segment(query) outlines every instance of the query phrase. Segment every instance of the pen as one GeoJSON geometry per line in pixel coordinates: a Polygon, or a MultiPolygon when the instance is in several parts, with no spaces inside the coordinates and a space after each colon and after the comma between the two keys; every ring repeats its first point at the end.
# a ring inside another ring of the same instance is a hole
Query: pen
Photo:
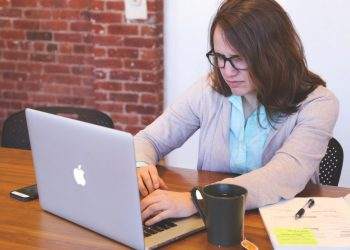
{"type": "Polygon", "coordinates": [[[311,197],[302,208],[298,210],[298,211],[295,215],[295,219],[298,219],[302,217],[305,212],[305,207],[311,208],[315,203],[315,202],[311,197]]]}

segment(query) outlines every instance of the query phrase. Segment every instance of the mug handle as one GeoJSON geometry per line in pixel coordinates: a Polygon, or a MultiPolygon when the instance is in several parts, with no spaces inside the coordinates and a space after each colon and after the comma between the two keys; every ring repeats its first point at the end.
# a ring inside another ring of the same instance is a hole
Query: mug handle
{"type": "Polygon", "coordinates": [[[199,201],[200,201],[197,197],[196,193],[198,190],[203,198],[203,192],[201,187],[195,186],[197,187],[192,188],[191,192],[191,196],[192,200],[200,215],[205,225],[206,225],[206,215],[204,211],[205,211],[205,207],[202,208],[199,201]]]}

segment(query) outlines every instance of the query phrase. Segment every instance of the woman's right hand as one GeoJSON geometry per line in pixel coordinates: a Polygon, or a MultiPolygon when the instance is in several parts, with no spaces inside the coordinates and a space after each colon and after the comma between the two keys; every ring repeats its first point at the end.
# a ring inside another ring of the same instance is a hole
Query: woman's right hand
{"type": "Polygon", "coordinates": [[[162,189],[167,189],[167,187],[163,180],[159,177],[157,169],[155,165],[148,165],[146,166],[139,167],[138,166],[137,171],[138,184],[141,195],[144,197],[151,193],[157,189],[161,188],[162,189]]]}

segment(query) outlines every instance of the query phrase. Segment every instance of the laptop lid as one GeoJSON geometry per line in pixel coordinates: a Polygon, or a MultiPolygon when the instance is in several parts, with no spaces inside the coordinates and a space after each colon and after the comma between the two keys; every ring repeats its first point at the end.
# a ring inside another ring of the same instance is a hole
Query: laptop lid
{"type": "Polygon", "coordinates": [[[26,108],[26,116],[38,189],[40,205],[44,210],[69,220],[115,240],[137,249],[145,249],[142,225],[134,155],[133,138],[131,134],[71,119],[50,114],[26,108]]]}

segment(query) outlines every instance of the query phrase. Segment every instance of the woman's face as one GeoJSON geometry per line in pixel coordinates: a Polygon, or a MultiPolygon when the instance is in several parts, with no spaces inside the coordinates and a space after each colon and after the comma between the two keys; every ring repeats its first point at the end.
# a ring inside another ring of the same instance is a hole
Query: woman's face
{"type": "MultiPolygon", "coordinates": [[[[248,70],[244,69],[239,70],[235,69],[227,60],[224,67],[219,69],[223,78],[230,88],[233,95],[242,96],[250,95],[256,93],[255,88],[250,78],[248,70]]],[[[217,26],[214,31],[213,44],[214,42],[214,52],[222,55],[228,58],[233,57],[231,56],[239,55],[235,48],[228,43],[225,38],[221,28],[217,26]]],[[[232,60],[235,66],[238,64],[238,68],[244,68],[244,64],[246,67],[246,64],[243,58],[232,60]]]]}

